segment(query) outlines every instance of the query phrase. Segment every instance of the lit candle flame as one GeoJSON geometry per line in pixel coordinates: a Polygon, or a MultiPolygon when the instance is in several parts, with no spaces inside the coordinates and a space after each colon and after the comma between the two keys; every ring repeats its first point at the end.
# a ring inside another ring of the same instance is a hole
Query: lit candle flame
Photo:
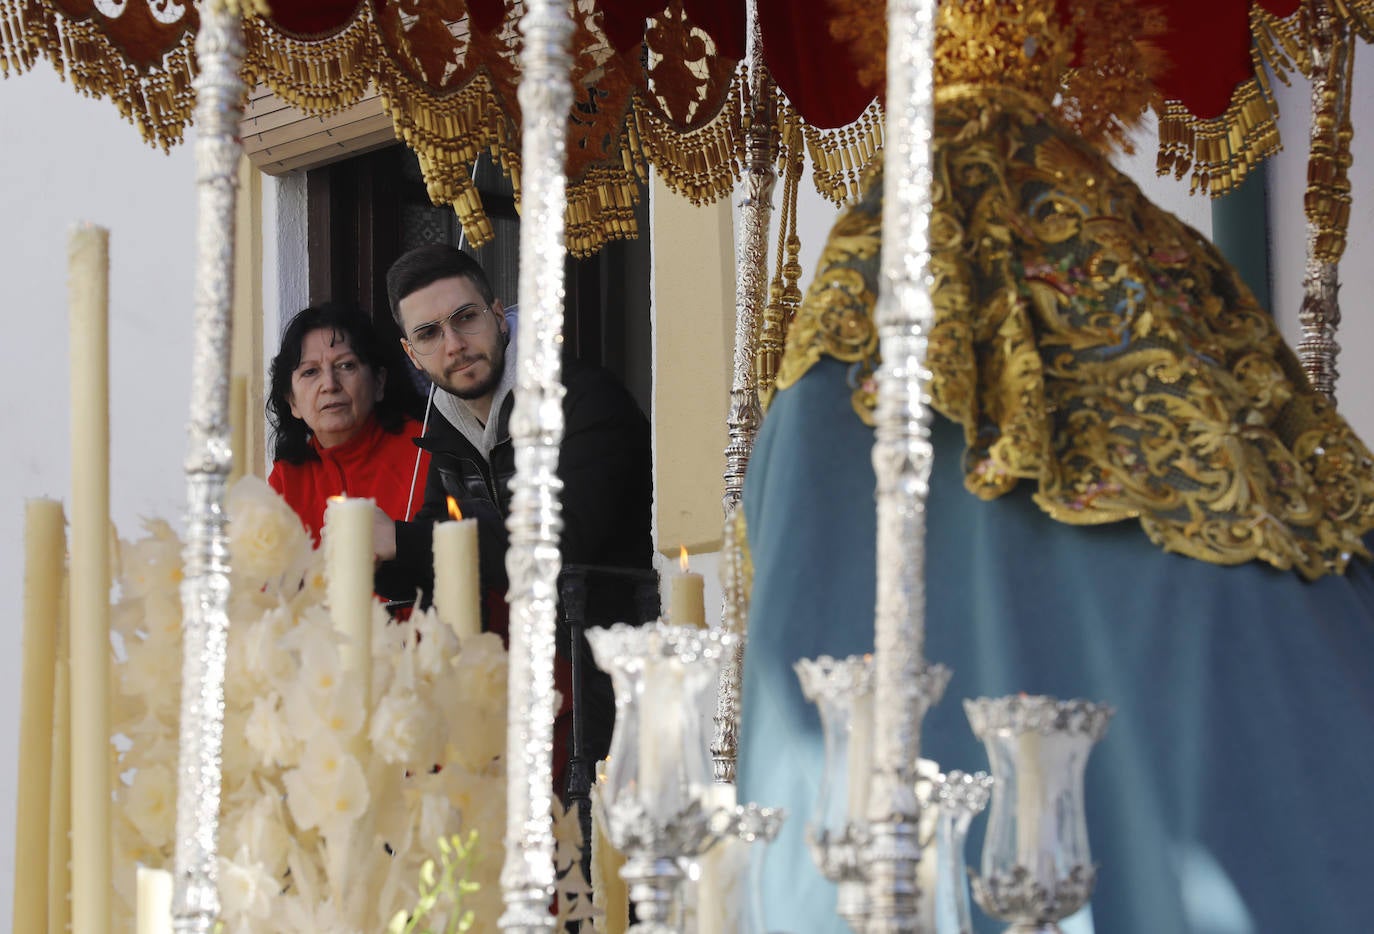
{"type": "Polygon", "coordinates": [[[679,563],[681,571],[684,574],[689,572],[689,557],[685,546],[680,545],[680,554],[679,563]]]}
{"type": "Polygon", "coordinates": [[[464,518],[456,500],[451,496],[447,496],[447,506],[450,517],[455,520],[460,520],[464,518]]]}

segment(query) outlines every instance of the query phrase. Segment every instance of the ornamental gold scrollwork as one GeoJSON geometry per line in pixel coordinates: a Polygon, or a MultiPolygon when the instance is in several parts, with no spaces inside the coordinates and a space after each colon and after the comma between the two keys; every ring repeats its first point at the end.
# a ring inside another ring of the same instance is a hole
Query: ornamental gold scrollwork
{"type": "MultiPolygon", "coordinates": [[[[1156,545],[1200,560],[1227,565],[1257,560],[1313,578],[1342,570],[1352,554],[1366,554],[1360,536],[1374,526],[1374,481],[1370,453],[1327,401],[1313,391],[1273,322],[1210,243],[1144,198],[1135,185],[1022,92],[965,88],[942,94],[937,119],[932,254],[936,319],[929,347],[932,405],[965,428],[965,486],[979,497],[994,498],[1029,480],[1039,507],[1060,522],[1085,525],[1136,519],[1156,545]]],[[[778,387],[794,384],[822,356],[850,363],[856,412],[872,421],[871,377],[879,354],[872,322],[882,197],[880,176],[837,225],[787,342],[778,387]]]]}

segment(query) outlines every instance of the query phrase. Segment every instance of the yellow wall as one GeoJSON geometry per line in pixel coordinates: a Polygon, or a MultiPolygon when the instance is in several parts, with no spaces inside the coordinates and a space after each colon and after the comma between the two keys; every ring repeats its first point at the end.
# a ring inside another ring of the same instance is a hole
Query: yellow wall
{"type": "Polygon", "coordinates": [[[728,439],[726,427],[735,321],[734,256],[730,199],[699,207],[670,191],[655,176],[652,193],[653,254],[655,479],[657,548],[676,557],[680,544],[692,552],[717,551],[721,541],[724,452],[728,439]]]}

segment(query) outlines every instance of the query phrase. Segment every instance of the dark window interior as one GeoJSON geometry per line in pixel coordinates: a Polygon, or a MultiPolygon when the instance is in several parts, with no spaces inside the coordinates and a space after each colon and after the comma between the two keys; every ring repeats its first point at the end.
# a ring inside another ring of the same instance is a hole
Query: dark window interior
{"type": "MultiPolygon", "coordinates": [[[[415,154],[399,144],[308,171],[307,177],[310,303],[331,299],[354,301],[372,318],[382,338],[396,343],[401,335],[390,314],[385,285],[385,271],[406,249],[428,242],[444,242],[462,247],[481,262],[504,305],[518,305],[519,220],[508,178],[485,156],[479,161],[475,180],[496,236],[492,242],[475,249],[461,239],[461,228],[452,208],[430,203],[415,154]]],[[[620,377],[645,410],[649,411],[651,394],[650,262],[647,192],[639,205],[639,240],[611,242],[591,258],[568,258],[565,270],[565,356],[606,367],[620,377]]]]}

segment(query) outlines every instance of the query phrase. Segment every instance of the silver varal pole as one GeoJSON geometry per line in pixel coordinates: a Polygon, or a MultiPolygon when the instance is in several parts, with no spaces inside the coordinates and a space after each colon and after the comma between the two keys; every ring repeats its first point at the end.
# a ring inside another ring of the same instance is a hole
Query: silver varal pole
{"type": "Polygon", "coordinates": [[[889,0],[882,265],[876,315],[882,363],[877,373],[878,397],[873,457],[877,486],[877,584],[875,630],[875,765],[868,812],[871,840],[866,855],[870,917],[868,934],[914,934],[919,928],[916,870],[919,854],[915,764],[919,755],[921,721],[928,698],[922,697],[925,595],[924,587],[926,504],[932,459],[928,397],[927,342],[934,318],[928,273],[934,110],[933,59],[936,0],[889,0]]]}
{"type": "MultiPolygon", "coordinates": [[[[727,561],[738,562],[743,542],[735,540],[733,514],[740,504],[744,478],[761,417],[754,367],[766,291],[766,266],[773,192],[776,179],[773,135],[777,132],[771,84],[766,73],[756,0],[748,0],[747,10],[750,26],[750,65],[749,78],[751,117],[742,195],[736,208],[739,227],[736,248],[736,318],[732,384],[727,422],[729,441],[725,451],[724,498],[727,561]]],[[[741,574],[731,574],[726,581],[724,627],[742,636],[720,676],[712,743],[713,777],[717,783],[734,783],[747,599],[741,574]]]]}
{"type": "Polygon", "coordinates": [[[756,0],[749,0],[747,7],[750,25],[750,58],[749,81],[751,119],[747,143],[747,161],[743,175],[743,191],[737,205],[739,229],[736,258],[736,323],[729,413],[727,419],[729,441],[726,450],[724,506],[727,516],[734,511],[741,498],[744,476],[761,416],[754,373],[759,327],[766,296],[768,242],[775,174],[773,136],[776,132],[772,96],[764,62],[756,0]]]}
{"type": "Polygon", "coordinates": [[[1301,336],[1297,349],[1301,364],[1314,389],[1333,400],[1339,373],[1335,362],[1341,349],[1335,337],[1341,321],[1339,298],[1339,261],[1345,247],[1345,234],[1352,199],[1348,170],[1352,130],[1350,119],[1352,72],[1355,40],[1350,22],[1327,2],[1311,3],[1308,49],[1311,57],[1311,113],[1308,185],[1306,197],[1306,257],[1303,298],[1299,312],[1301,336]]]}
{"type": "Polygon", "coordinates": [[[193,355],[188,455],[185,464],[188,500],[185,575],[181,588],[184,616],[173,920],[177,934],[211,934],[220,909],[217,887],[217,841],[221,788],[221,756],[224,706],[223,691],[228,627],[229,561],[224,500],[232,462],[229,423],[229,380],[237,170],[242,150],[238,135],[246,87],[238,74],[244,51],[241,20],[221,1],[202,6],[196,49],[200,69],[195,81],[197,212],[193,355]]]}
{"type": "Polygon", "coordinates": [[[573,28],[567,4],[556,0],[528,0],[521,26],[524,42],[519,100],[523,115],[522,142],[523,183],[519,289],[521,310],[516,397],[511,423],[516,465],[512,488],[507,569],[510,582],[510,648],[506,856],[501,878],[506,908],[498,924],[502,930],[532,933],[553,930],[555,918],[548,912],[555,882],[554,841],[551,819],[552,731],[555,714],[554,662],[557,579],[560,570],[561,484],[555,472],[564,430],[560,353],[563,322],[566,185],[564,174],[568,115],[572,105],[570,40],[573,28]]]}

